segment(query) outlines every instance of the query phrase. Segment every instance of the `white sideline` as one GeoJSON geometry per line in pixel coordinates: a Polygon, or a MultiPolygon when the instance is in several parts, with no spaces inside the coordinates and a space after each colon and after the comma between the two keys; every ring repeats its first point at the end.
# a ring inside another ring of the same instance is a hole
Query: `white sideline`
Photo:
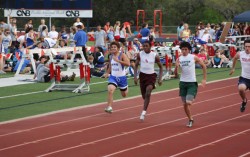
{"type": "MultiPolygon", "coordinates": [[[[16,119],[2,122],[0,122],[0,126],[2,124],[6,124],[20,121],[25,120],[26,120],[34,118],[42,117],[55,114],[60,113],[76,110],[86,108],[92,107],[105,104],[107,102],[102,102],[100,103],[99,103],[88,105],[76,107],[71,108],[67,109],[60,110],[58,111],[54,111],[46,113],[33,116],[32,116],[21,118],[16,119]]],[[[231,80],[239,77],[231,77],[233,78],[229,78],[218,80],[207,82],[207,84],[209,84],[223,81],[227,80],[231,80]]],[[[142,96],[138,95],[136,96],[131,97],[127,98],[124,98],[113,101],[115,102],[120,102],[118,101],[128,100],[140,97],[142,96]]],[[[163,92],[168,92],[176,90],[178,90],[178,88],[175,88],[173,89],[162,91],[152,93],[152,95],[156,94],[165,93],[163,92]]],[[[230,85],[230,86],[234,86],[235,85],[230,85]]],[[[228,87],[229,87],[229,86],[225,86],[228,87]]],[[[220,87],[223,88],[225,87],[220,87]]]]}
{"type": "MultiPolygon", "coordinates": [[[[15,145],[0,149],[0,151],[1,151],[18,147],[30,144],[52,139],[65,136],[70,135],[88,130],[94,129],[114,124],[119,123],[137,118],[138,118],[137,116],[135,117],[133,117],[122,120],[117,121],[100,125],[87,128],[80,130],[71,131],[67,133],[60,134],[56,136],[53,136],[45,138],[32,141],[23,143],[21,144],[15,145]]],[[[149,129],[154,127],[163,125],[181,120],[186,119],[186,117],[182,117],[184,118],[181,118],[167,122],[166,122],[160,124],[154,125],[147,127],[131,131],[126,133],[126,134],[133,133],[144,130],[149,129]]],[[[217,97],[194,103],[194,105],[209,101],[212,101],[218,99],[224,98],[230,96],[234,95],[237,93],[233,93],[231,94],[226,95],[218,97],[217,97]]],[[[194,117],[205,114],[223,109],[237,105],[238,104],[232,104],[234,105],[229,105],[225,107],[223,107],[216,109],[208,111],[194,115],[194,117]]],[[[182,106],[180,106],[178,107],[172,108],[159,111],[148,114],[148,116],[160,113],[177,109],[182,108],[182,106]]],[[[103,141],[107,139],[111,139],[111,137],[107,138],[87,143],[84,144],[95,143],[101,141],[103,141]]],[[[121,134],[116,135],[113,137],[112,135],[112,138],[117,137],[124,135],[123,133],[121,134]]],[[[3,134],[1,137],[4,136],[3,134]]],[[[130,108],[132,108],[131,106],[130,108]]]]}
{"type": "Polygon", "coordinates": [[[250,152],[248,152],[239,156],[240,157],[245,157],[249,155],[250,155],[250,152]]]}

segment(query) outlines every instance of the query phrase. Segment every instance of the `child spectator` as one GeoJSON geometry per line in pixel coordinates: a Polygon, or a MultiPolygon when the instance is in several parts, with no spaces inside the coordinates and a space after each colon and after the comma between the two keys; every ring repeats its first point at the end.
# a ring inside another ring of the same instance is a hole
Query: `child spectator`
{"type": "Polygon", "coordinates": [[[216,50],[215,54],[216,55],[212,57],[211,60],[211,61],[213,68],[221,68],[222,66],[223,60],[220,56],[220,50],[216,50]]]}

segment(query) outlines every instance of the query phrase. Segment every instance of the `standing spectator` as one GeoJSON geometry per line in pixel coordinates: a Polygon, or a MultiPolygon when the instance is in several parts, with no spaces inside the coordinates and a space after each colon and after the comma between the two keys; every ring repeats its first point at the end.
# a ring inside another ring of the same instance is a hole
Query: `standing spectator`
{"type": "Polygon", "coordinates": [[[85,47],[88,40],[88,39],[87,35],[85,31],[83,31],[82,26],[83,25],[77,25],[77,27],[76,25],[77,31],[74,37],[75,43],[76,41],[76,46],[81,46],[82,48],[83,53],[86,60],[87,62],[86,48],[87,47],[85,47]]]}
{"type": "Polygon", "coordinates": [[[76,28],[72,26],[71,28],[70,26],[70,30],[69,41],[69,47],[75,47],[75,44],[74,37],[76,33],[76,28]]]}
{"type": "Polygon", "coordinates": [[[16,22],[16,18],[13,18],[11,22],[10,29],[10,33],[12,41],[11,50],[10,52],[13,53],[16,45],[17,45],[17,29],[16,22]]]}
{"type": "Polygon", "coordinates": [[[138,79],[137,76],[137,72],[139,64],[140,64],[140,72],[139,76],[140,80],[140,88],[142,97],[144,101],[143,110],[140,116],[140,120],[143,121],[144,121],[147,109],[150,102],[151,93],[154,88],[155,90],[155,86],[157,75],[154,69],[155,63],[157,64],[160,70],[159,69],[158,83],[160,87],[162,83],[162,81],[163,67],[160,61],[160,59],[158,55],[156,53],[152,52],[151,51],[151,44],[149,41],[145,41],[143,45],[143,51],[140,52],[137,56],[134,73],[134,82],[137,86],[138,79]]]}
{"type": "Polygon", "coordinates": [[[33,28],[33,23],[32,19],[29,19],[27,23],[26,25],[25,23],[25,30],[29,28],[33,28]]]}
{"type": "Polygon", "coordinates": [[[107,37],[109,42],[113,42],[114,40],[114,30],[113,26],[110,26],[109,32],[107,33],[107,37]]]}
{"type": "Polygon", "coordinates": [[[41,31],[42,31],[40,35],[40,37],[46,38],[47,36],[48,38],[48,34],[47,27],[45,26],[43,26],[41,31]]]}
{"type": "Polygon", "coordinates": [[[48,37],[52,39],[57,40],[58,38],[58,32],[54,29],[56,29],[55,25],[53,25],[51,26],[51,30],[48,34],[48,37]]]}
{"type": "Polygon", "coordinates": [[[181,74],[179,86],[180,89],[179,94],[181,97],[182,103],[183,101],[184,110],[189,120],[187,126],[188,127],[192,127],[194,122],[190,109],[191,104],[192,105],[195,98],[197,94],[198,85],[197,83],[195,71],[195,63],[196,63],[200,64],[203,70],[203,73],[202,86],[205,86],[206,82],[206,68],[205,64],[196,56],[191,54],[190,55],[191,47],[190,43],[186,42],[182,42],[180,45],[180,48],[182,52],[182,56],[179,57],[176,62],[175,72],[175,76],[178,77],[178,70],[180,66],[181,68],[181,74]]]}
{"type": "Polygon", "coordinates": [[[120,28],[120,36],[119,43],[120,41],[123,45],[124,47],[126,44],[126,29],[124,28],[126,28],[124,24],[122,24],[120,28]]]}
{"type": "Polygon", "coordinates": [[[145,41],[149,41],[150,30],[148,28],[148,24],[147,23],[143,23],[142,28],[140,31],[141,36],[142,36],[141,41],[142,45],[145,41]]]}
{"type": "Polygon", "coordinates": [[[108,68],[104,76],[106,79],[109,75],[108,84],[108,97],[107,108],[105,108],[105,112],[110,113],[114,112],[113,111],[112,107],[113,99],[113,95],[117,87],[119,88],[122,96],[125,97],[127,96],[128,90],[128,86],[125,68],[124,66],[130,66],[130,62],[126,55],[123,53],[119,51],[120,47],[120,44],[117,42],[113,42],[110,44],[111,48],[110,63],[108,68]]]}
{"type": "Polygon", "coordinates": [[[4,67],[4,48],[2,42],[2,31],[0,28],[0,74],[4,74],[7,73],[3,71],[4,67]]]}
{"type": "Polygon", "coordinates": [[[211,30],[210,28],[209,33],[212,38],[212,40],[215,40],[215,25],[213,24],[211,24],[211,30]]]}
{"type": "Polygon", "coordinates": [[[131,20],[130,22],[125,22],[123,23],[124,25],[125,30],[128,29],[129,35],[132,36],[131,26],[135,23],[131,20]]]}
{"type": "Polygon", "coordinates": [[[114,37],[116,42],[119,42],[120,36],[120,21],[116,21],[115,25],[114,26],[114,37]]]}
{"type": "Polygon", "coordinates": [[[106,43],[106,36],[107,36],[104,30],[101,29],[101,25],[97,25],[97,31],[94,33],[95,41],[94,43],[95,47],[99,47],[99,46],[103,48],[103,49],[105,53],[106,47],[105,49],[106,43]]]}
{"type": "Polygon", "coordinates": [[[184,26],[184,29],[182,31],[180,35],[182,39],[182,41],[190,42],[189,41],[189,39],[191,34],[191,30],[189,28],[188,24],[186,23],[182,26],[184,26]]]}
{"type": "Polygon", "coordinates": [[[183,32],[184,26],[183,27],[184,23],[185,22],[181,22],[179,26],[177,28],[177,37],[179,41],[182,41],[181,34],[182,30],[183,32]]]}
{"type": "Polygon", "coordinates": [[[81,22],[79,17],[77,17],[76,20],[77,21],[73,24],[75,28],[77,25],[81,25],[83,30],[84,28],[84,26],[82,22],[81,22]]]}
{"type": "MultiPolygon", "coordinates": [[[[48,29],[48,28],[46,24],[45,23],[45,19],[41,19],[40,23],[41,21],[41,23],[38,28],[38,38],[42,37],[42,35],[44,35],[43,31],[44,29],[44,25],[46,28],[46,32],[48,29]]],[[[45,33],[47,34],[47,32],[45,33]]]]}
{"type": "Polygon", "coordinates": [[[6,29],[5,29],[3,34],[2,35],[0,40],[0,44],[2,44],[4,49],[4,53],[7,54],[9,50],[9,46],[10,47],[12,43],[12,39],[10,34],[10,30],[8,28],[6,29]]]}
{"type": "Polygon", "coordinates": [[[201,38],[201,44],[207,44],[210,40],[211,44],[213,42],[212,39],[211,35],[209,33],[208,29],[206,28],[201,38]]]}
{"type": "Polygon", "coordinates": [[[0,21],[0,29],[3,31],[8,28],[9,29],[10,29],[10,25],[6,23],[2,18],[0,21]]]}
{"type": "Polygon", "coordinates": [[[110,30],[110,22],[106,22],[105,27],[104,25],[104,30],[107,34],[110,30]]]}

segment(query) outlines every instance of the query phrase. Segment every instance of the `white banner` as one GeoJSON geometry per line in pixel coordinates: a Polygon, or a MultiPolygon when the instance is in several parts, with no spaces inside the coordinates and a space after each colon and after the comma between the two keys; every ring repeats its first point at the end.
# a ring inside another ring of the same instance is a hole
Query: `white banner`
{"type": "Polygon", "coordinates": [[[93,11],[91,10],[41,10],[23,9],[5,9],[4,11],[4,15],[5,17],[9,16],[14,17],[42,17],[65,18],[79,17],[82,18],[92,18],[93,16],[93,11]]]}

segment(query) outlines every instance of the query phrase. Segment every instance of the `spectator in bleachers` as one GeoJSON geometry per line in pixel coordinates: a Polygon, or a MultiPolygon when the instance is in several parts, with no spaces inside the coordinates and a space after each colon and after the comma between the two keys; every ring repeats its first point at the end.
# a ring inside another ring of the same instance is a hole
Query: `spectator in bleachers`
{"type": "Polygon", "coordinates": [[[48,31],[48,28],[46,24],[45,23],[45,19],[41,19],[40,23],[41,21],[41,23],[38,28],[38,38],[42,37],[46,37],[48,35],[44,35],[47,34],[48,31]],[[45,29],[47,32],[43,32],[45,29]]]}
{"type": "MultiPolygon", "coordinates": [[[[66,51],[62,51],[64,52],[59,52],[56,56],[57,59],[62,59],[66,60],[71,57],[71,53],[66,51]]],[[[65,48],[66,47],[66,43],[65,40],[61,40],[63,39],[59,40],[59,44],[58,48],[65,48]]]]}
{"type": "Polygon", "coordinates": [[[52,39],[57,40],[58,38],[58,31],[57,33],[55,25],[53,25],[51,26],[51,30],[48,34],[48,37],[52,39]]]}
{"type": "Polygon", "coordinates": [[[220,50],[217,49],[215,53],[215,57],[214,55],[211,59],[211,63],[213,68],[221,68],[222,66],[223,60],[220,55],[220,50]]]}

